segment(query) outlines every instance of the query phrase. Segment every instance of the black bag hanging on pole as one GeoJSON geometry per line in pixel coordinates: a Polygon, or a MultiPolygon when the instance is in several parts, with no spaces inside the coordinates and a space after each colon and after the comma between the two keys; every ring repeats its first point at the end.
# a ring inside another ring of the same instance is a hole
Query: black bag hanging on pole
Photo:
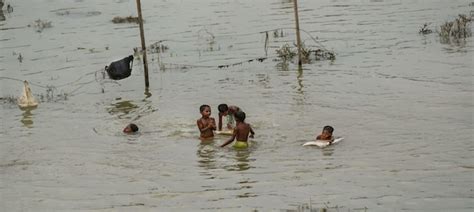
{"type": "Polygon", "coordinates": [[[112,62],[110,65],[105,67],[105,71],[106,70],[109,77],[114,80],[120,80],[129,77],[131,74],[133,63],[133,59],[135,58],[131,55],[129,56],[124,58],[120,60],[112,62]]]}

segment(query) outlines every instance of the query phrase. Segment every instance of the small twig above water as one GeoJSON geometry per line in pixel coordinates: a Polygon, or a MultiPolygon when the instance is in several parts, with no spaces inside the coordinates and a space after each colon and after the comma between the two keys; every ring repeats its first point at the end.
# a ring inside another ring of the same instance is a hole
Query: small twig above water
{"type": "Polygon", "coordinates": [[[421,29],[419,31],[420,34],[425,34],[423,35],[429,34],[433,32],[432,30],[428,28],[429,24],[430,23],[425,23],[421,29]]]}
{"type": "Polygon", "coordinates": [[[40,33],[45,29],[47,28],[51,28],[52,26],[51,21],[41,20],[42,19],[38,19],[33,22],[33,23],[28,25],[28,27],[32,27],[36,28],[36,31],[40,33]]]}

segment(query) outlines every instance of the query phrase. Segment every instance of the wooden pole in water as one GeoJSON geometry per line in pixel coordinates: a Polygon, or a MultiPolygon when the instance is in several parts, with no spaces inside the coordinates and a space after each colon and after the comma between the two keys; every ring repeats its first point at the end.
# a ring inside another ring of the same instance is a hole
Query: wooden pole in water
{"type": "Polygon", "coordinates": [[[141,9],[141,4],[140,0],[136,0],[138,13],[139,24],[141,40],[141,44],[143,53],[143,58],[145,81],[145,85],[147,89],[149,86],[148,68],[147,63],[147,58],[146,49],[145,38],[144,34],[143,21],[141,9]]]}
{"type": "Polygon", "coordinates": [[[293,0],[294,2],[294,11],[295,15],[296,29],[297,42],[298,54],[298,65],[300,66],[302,65],[301,50],[301,42],[300,33],[299,22],[298,9],[297,0],[293,0]]]}

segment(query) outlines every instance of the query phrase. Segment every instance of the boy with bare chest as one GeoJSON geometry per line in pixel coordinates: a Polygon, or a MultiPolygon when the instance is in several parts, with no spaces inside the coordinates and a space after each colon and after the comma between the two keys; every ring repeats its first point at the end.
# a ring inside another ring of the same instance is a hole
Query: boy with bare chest
{"type": "Polygon", "coordinates": [[[214,136],[213,130],[216,130],[216,126],[215,119],[211,117],[210,118],[211,113],[211,109],[209,105],[201,105],[200,108],[200,112],[202,116],[201,118],[197,120],[197,125],[200,131],[200,138],[201,140],[205,140],[212,139],[214,136]]]}
{"type": "Polygon", "coordinates": [[[241,111],[237,111],[235,114],[236,123],[236,127],[234,128],[232,137],[223,144],[220,146],[223,147],[231,143],[236,139],[237,140],[233,146],[236,148],[247,148],[248,146],[248,137],[253,138],[255,133],[254,132],[250,125],[250,124],[244,122],[244,121],[246,117],[245,113],[241,111]]]}

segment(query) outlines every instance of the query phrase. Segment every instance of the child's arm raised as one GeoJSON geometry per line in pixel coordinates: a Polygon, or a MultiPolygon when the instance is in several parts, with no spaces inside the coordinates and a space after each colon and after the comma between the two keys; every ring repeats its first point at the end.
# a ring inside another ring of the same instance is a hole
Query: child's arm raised
{"type": "Polygon", "coordinates": [[[215,119],[214,118],[210,118],[210,122],[208,127],[212,129],[212,130],[216,130],[216,126],[215,119]]]}
{"type": "Polygon", "coordinates": [[[198,120],[197,121],[197,125],[201,133],[209,129],[210,128],[209,124],[206,128],[200,119],[198,120]]]}

